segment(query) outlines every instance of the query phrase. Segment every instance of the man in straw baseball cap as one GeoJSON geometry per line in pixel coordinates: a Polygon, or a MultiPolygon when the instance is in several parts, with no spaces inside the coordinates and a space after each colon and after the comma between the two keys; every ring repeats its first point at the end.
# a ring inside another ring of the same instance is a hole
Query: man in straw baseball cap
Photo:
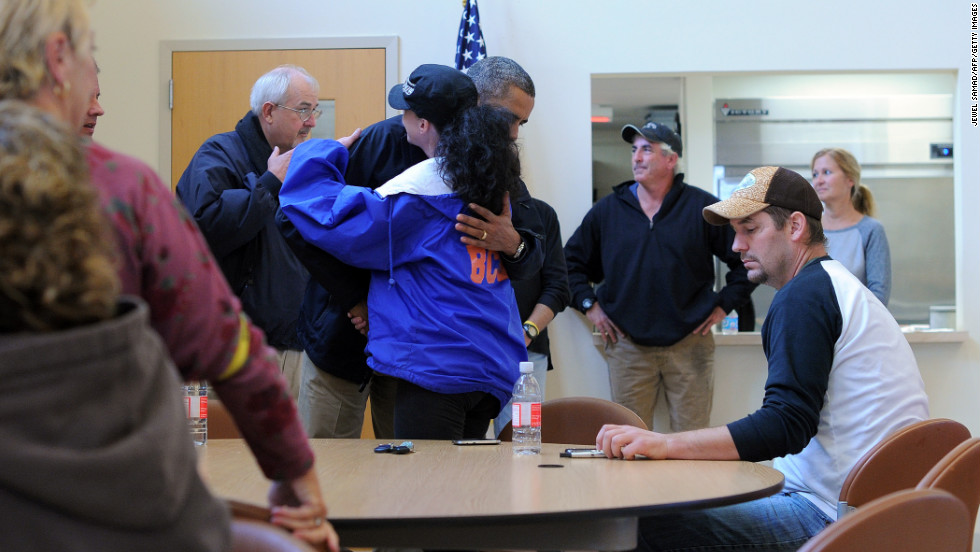
{"type": "MultiPolygon", "coordinates": [[[[774,209],[769,212],[770,216],[780,229],[784,228],[790,213],[798,212],[804,217],[800,219],[808,231],[806,242],[808,247],[798,251],[792,259],[786,259],[781,256],[765,261],[767,265],[774,262],[794,261],[797,270],[810,259],[826,255],[824,244],[825,240],[821,224],[822,205],[815,192],[806,179],[794,171],[779,167],[760,167],[749,172],[728,199],[703,208],[704,219],[711,224],[719,226],[731,223],[736,231],[736,241],[738,241],[739,225],[747,222],[754,227],[760,217],[753,217],[770,206],[780,210],[776,219],[772,217],[774,209]]],[[[748,271],[749,279],[756,283],[769,285],[778,289],[796,273],[789,266],[782,266],[771,275],[768,267],[763,268],[754,253],[748,255],[733,243],[733,249],[742,255],[743,264],[748,271]]]]}
{"type": "Polygon", "coordinates": [[[597,437],[597,444],[608,456],[631,459],[641,455],[654,459],[773,460],[773,465],[786,479],[780,494],[732,506],[665,514],[639,520],[639,550],[750,548],[761,550],[795,550],[837,518],[837,502],[843,482],[856,460],[887,435],[903,427],[929,417],[928,402],[912,351],[891,314],[879,300],[841,264],[826,255],[820,218],[821,204],[807,180],[793,171],[778,166],[753,169],[730,198],[703,208],[703,217],[713,225],[731,224],[735,231],[733,249],[739,253],[752,281],[767,284],[777,289],[761,331],[768,368],[763,404],[756,412],[724,426],[666,435],[623,426],[604,425],[597,437]]]}

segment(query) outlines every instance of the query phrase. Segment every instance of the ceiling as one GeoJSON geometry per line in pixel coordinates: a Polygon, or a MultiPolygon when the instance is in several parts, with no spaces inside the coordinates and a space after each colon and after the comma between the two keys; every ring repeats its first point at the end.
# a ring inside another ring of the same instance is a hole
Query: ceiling
{"type": "Polygon", "coordinates": [[[611,123],[593,123],[594,127],[609,127],[618,128],[626,124],[643,123],[646,115],[652,106],[678,106],[682,91],[682,77],[662,77],[626,75],[592,75],[592,104],[611,106],[613,110],[613,119],[611,123]]]}

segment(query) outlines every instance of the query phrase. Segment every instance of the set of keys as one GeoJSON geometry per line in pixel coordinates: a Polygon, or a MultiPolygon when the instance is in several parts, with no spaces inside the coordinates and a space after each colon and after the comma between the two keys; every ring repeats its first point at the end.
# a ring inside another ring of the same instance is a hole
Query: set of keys
{"type": "Polygon", "coordinates": [[[384,443],[377,446],[374,450],[375,453],[407,454],[413,452],[414,448],[414,443],[410,441],[404,441],[400,444],[396,445],[393,443],[384,443]]]}

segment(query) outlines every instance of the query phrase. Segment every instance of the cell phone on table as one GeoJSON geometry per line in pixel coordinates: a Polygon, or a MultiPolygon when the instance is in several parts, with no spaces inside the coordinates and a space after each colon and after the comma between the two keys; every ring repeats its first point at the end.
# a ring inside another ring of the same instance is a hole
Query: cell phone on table
{"type": "Polygon", "coordinates": [[[500,439],[455,439],[451,441],[455,445],[465,446],[470,445],[497,445],[501,443],[500,439]]]}
{"type": "Polygon", "coordinates": [[[591,448],[567,448],[564,452],[560,453],[560,457],[575,458],[605,458],[606,456],[602,450],[591,448]]]}

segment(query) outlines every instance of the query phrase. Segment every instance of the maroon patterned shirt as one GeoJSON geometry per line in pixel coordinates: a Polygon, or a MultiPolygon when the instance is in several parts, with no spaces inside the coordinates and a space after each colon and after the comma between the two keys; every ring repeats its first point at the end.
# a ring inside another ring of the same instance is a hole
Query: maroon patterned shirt
{"type": "Polygon", "coordinates": [[[92,183],[98,190],[103,208],[110,219],[118,244],[119,273],[124,293],[139,296],[150,305],[151,325],[162,337],[184,380],[208,380],[230,412],[266,476],[275,480],[293,479],[303,474],[313,465],[313,454],[275,359],[275,351],[267,345],[263,332],[244,317],[239,300],[231,291],[204,239],[191,218],[153,170],[140,161],[92,143],[87,153],[92,183]],[[247,357],[236,372],[222,380],[239,346],[243,319],[249,338],[247,357]]]}

